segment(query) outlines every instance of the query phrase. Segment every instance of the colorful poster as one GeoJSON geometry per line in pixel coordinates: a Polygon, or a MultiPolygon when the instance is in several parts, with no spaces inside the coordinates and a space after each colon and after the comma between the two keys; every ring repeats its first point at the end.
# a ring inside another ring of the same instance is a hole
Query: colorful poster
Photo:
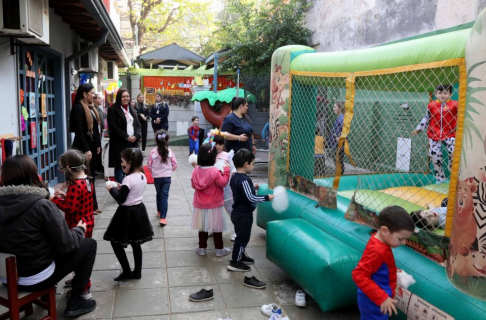
{"type": "Polygon", "coordinates": [[[45,93],[44,92],[41,96],[41,110],[42,116],[43,118],[47,117],[47,97],[45,93]]]}
{"type": "Polygon", "coordinates": [[[451,316],[422,299],[418,296],[412,293],[409,290],[402,288],[398,283],[395,294],[395,298],[398,302],[396,306],[401,311],[407,315],[407,319],[418,320],[455,320],[451,316]]]}
{"type": "Polygon", "coordinates": [[[33,149],[37,147],[37,137],[36,122],[31,122],[30,125],[30,145],[31,149],[33,149]]]}
{"type": "Polygon", "coordinates": [[[30,118],[35,118],[36,116],[36,108],[35,93],[33,92],[29,92],[29,114],[30,118]]]}
{"type": "Polygon", "coordinates": [[[43,145],[47,145],[48,141],[48,130],[47,121],[43,121],[42,124],[42,143],[43,145]]]}
{"type": "Polygon", "coordinates": [[[319,206],[324,207],[335,209],[337,208],[337,197],[336,190],[326,187],[317,185],[312,181],[300,176],[287,172],[287,184],[290,189],[295,192],[303,195],[313,200],[317,201],[319,206]]]}

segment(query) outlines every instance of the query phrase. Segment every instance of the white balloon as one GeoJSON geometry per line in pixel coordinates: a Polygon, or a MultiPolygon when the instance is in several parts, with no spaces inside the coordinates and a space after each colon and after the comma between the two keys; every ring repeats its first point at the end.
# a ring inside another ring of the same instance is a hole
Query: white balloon
{"type": "Polygon", "coordinates": [[[282,186],[278,186],[274,188],[273,196],[274,194],[274,198],[272,201],[272,207],[275,212],[280,213],[288,209],[289,203],[287,192],[286,188],[282,186]]]}
{"type": "Polygon", "coordinates": [[[117,183],[114,181],[106,181],[106,187],[112,186],[113,187],[117,187],[117,183]]]}

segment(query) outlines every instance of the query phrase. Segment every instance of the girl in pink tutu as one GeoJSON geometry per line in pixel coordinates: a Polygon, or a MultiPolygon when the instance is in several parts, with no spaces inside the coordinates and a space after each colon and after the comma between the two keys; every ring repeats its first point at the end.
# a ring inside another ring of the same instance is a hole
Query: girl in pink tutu
{"type": "Polygon", "coordinates": [[[222,172],[214,166],[217,155],[217,151],[210,143],[206,143],[200,146],[197,162],[198,166],[194,170],[192,174],[191,183],[195,191],[193,203],[194,209],[191,227],[199,231],[199,245],[196,249],[196,253],[200,255],[206,255],[207,242],[209,229],[213,232],[213,238],[216,250],[216,256],[221,257],[228,254],[232,251],[223,244],[222,232],[228,230],[227,217],[224,213],[224,193],[223,189],[228,183],[230,176],[230,166],[227,162],[222,172]]]}

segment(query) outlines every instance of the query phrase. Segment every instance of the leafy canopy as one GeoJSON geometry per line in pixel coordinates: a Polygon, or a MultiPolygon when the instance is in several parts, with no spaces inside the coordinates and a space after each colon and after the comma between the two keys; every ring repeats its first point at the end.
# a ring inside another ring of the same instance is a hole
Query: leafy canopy
{"type": "Polygon", "coordinates": [[[306,45],[313,32],[305,27],[305,15],[308,5],[306,1],[290,0],[269,0],[265,1],[245,0],[227,0],[226,17],[220,22],[216,37],[220,48],[230,48],[228,54],[229,58],[220,63],[223,68],[231,69],[235,66],[239,66],[247,74],[269,74],[272,54],[277,49],[282,46],[295,44],[306,45]]]}

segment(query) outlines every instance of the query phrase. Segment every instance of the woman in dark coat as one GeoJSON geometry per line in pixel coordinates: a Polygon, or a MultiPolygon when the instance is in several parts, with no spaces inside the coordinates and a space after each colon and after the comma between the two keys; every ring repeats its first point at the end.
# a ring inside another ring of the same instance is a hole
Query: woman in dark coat
{"type": "Polygon", "coordinates": [[[227,152],[234,150],[235,154],[239,149],[245,148],[255,153],[256,149],[254,139],[254,130],[251,121],[247,115],[248,109],[248,103],[246,99],[240,97],[238,98],[234,98],[232,102],[232,112],[226,116],[222,123],[221,130],[223,132],[227,132],[225,139],[225,148],[227,152]]]}
{"type": "MultiPolygon", "coordinates": [[[[100,126],[102,122],[97,107],[93,104],[94,92],[93,84],[85,83],[80,85],[77,91],[70,116],[70,129],[75,135],[72,146],[73,148],[85,153],[89,160],[89,168],[91,177],[94,185],[97,154],[98,155],[101,151],[101,145],[100,126]]],[[[99,210],[95,191],[93,194],[93,208],[95,215],[102,212],[99,210]]]]}
{"type": "Polygon", "coordinates": [[[141,128],[136,111],[129,106],[130,100],[130,96],[127,89],[120,88],[116,96],[116,101],[112,106],[108,108],[107,121],[110,134],[109,157],[109,166],[114,168],[115,179],[118,183],[122,183],[123,177],[123,170],[121,166],[121,152],[127,148],[138,148],[138,142],[141,138],[141,128]]]}
{"type": "Polygon", "coordinates": [[[138,119],[141,125],[142,143],[142,151],[145,151],[147,140],[147,132],[148,128],[147,127],[149,115],[149,111],[147,107],[144,102],[144,98],[142,93],[137,94],[137,101],[134,101],[135,103],[134,109],[136,110],[138,117],[138,119]]]}
{"type": "Polygon", "coordinates": [[[150,117],[152,122],[152,126],[154,133],[161,129],[168,131],[169,124],[168,121],[169,111],[169,107],[166,101],[166,96],[164,96],[160,93],[156,93],[156,98],[155,96],[156,103],[150,107],[150,117]]]}

